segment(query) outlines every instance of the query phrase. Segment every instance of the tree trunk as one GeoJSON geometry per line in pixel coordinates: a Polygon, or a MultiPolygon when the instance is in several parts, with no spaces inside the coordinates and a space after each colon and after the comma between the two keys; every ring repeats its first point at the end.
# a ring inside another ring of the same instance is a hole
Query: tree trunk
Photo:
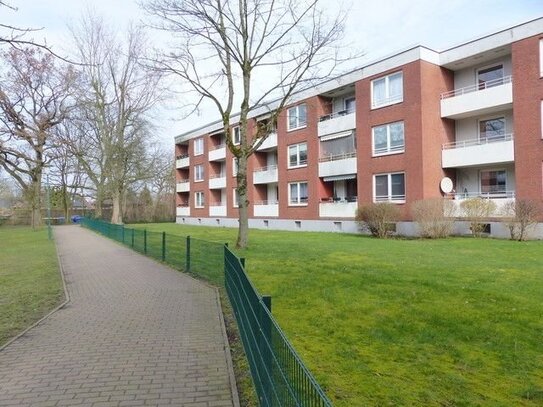
{"type": "Polygon", "coordinates": [[[238,201],[239,221],[238,236],[236,244],[236,248],[247,248],[248,242],[248,208],[249,202],[247,192],[247,158],[242,154],[238,160],[237,188],[239,200],[238,201]]]}
{"type": "Polygon", "coordinates": [[[112,197],[113,204],[113,208],[112,212],[111,223],[116,224],[121,224],[123,223],[122,214],[122,199],[120,191],[115,190],[112,197]]]}
{"type": "Polygon", "coordinates": [[[34,230],[42,225],[41,208],[41,171],[36,170],[36,175],[32,178],[31,195],[31,226],[34,230]]]}

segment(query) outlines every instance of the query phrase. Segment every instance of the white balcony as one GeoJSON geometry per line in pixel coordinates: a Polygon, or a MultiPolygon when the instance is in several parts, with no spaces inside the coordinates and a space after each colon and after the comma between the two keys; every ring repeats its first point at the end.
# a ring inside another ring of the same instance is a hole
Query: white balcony
{"type": "Polygon", "coordinates": [[[176,192],[189,192],[190,190],[190,181],[186,180],[181,180],[183,181],[178,182],[176,186],[176,192]]]}
{"type": "Polygon", "coordinates": [[[225,145],[220,145],[209,151],[208,156],[208,160],[211,161],[224,161],[226,158],[226,149],[225,145]]]}
{"type": "Polygon", "coordinates": [[[226,188],[226,178],[223,174],[218,176],[214,176],[209,179],[209,189],[221,189],[226,188]]]}
{"type": "Polygon", "coordinates": [[[276,164],[271,166],[263,167],[254,171],[253,174],[253,184],[263,184],[274,183],[278,182],[278,170],[276,164]]]}
{"type": "Polygon", "coordinates": [[[319,216],[322,218],[354,218],[358,206],[357,202],[349,202],[343,201],[341,202],[321,202],[319,205],[319,216]]]}
{"type": "Polygon", "coordinates": [[[473,139],[452,143],[444,144],[442,152],[442,168],[464,167],[489,164],[496,164],[514,162],[514,142],[512,133],[492,138],[482,139],[473,139]]]}
{"type": "Polygon", "coordinates": [[[189,166],[189,156],[187,155],[181,155],[176,158],[176,168],[184,168],[189,166]]]}
{"type": "Polygon", "coordinates": [[[253,206],[253,212],[255,217],[277,217],[279,214],[279,206],[277,201],[262,201],[256,202],[253,206]]]}
{"type": "Polygon", "coordinates": [[[176,207],[176,215],[179,216],[190,216],[190,208],[191,207],[187,206],[176,207]]]}
{"type": "Polygon", "coordinates": [[[335,113],[321,117],[318,126],[318,136],[321,137],[327,135],[348,131],[356,129],[356,116],[355,112],[343,111],[339,112],[335,113]]]}
{"type": "Polygon", "coordinates": [[[209,210],[209,216],[213,217],[214,216],[226,216],[227,214],[227,207],[221,203],[216,203],[218,204],[214,204],[210,205],[209,210]]]}
{"type": "Polygon", "coordinates": [[[441,117],[445,118],[458,119],[472,116],[488,114],[495,112],[512,108],[513,98],[511,75],[484,83],[454,90],[441,94],[441,117]]]}
{"type": "Polygon", "coordinates": [[[257,149],[257,151],[261,151],[272,150],[277,148],[277,132],[273,132],[268,135],[268,136],[264,141],[257,149]]]}
{"type": "Polygon", "coordinates": [[[461,206],[463,201],[467,199],[480,197],[494,202],[495,208],[493,212],[488,217],[504,217],[509,215],[503,208],[511,202],[515,202],[515,191],[504,191],[503,193],[487,194],[481,193],[459,194],[451,195],[452,201],[454,204],[453,216],[461,218],[466,216],[461,206]]]}
{"type": "Polygon", "coordinates": [[[319,177],[330,177],[357,173],[357,163],[356,152],[351,152],[353,153],[348,153],[339,155],[324,157],[319,158],[319,177]]]}

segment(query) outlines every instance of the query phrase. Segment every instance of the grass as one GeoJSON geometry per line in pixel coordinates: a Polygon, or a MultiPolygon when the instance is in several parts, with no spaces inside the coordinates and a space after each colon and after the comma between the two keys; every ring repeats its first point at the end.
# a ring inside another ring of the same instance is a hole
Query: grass
{"type": "MultiPolygon", "coordinates": [[[[486,405],[497,406],[541,406],[543,402],[543,242],[517,242],[489,239],[453,238],[438,240],[381,240],[356,235],[252,230],[249,249],[237,253],[247,259],[247,270],[259,291],[273,296],[273,312],[286,334],[336,406],[385,406],[389,405],[460,406],[486,405]]],[[[159,224],[140,226],[151,230],[233,244],[237,232],[233,229],[159,224]]]]}
{"type": "Polygon", "coordinates": [[[55,249],[54,243],[48,240],[46,228],[35,231],[26,227],[0,227],[0,346],[38,320],[59,304],[64,298],[55,249]]]}

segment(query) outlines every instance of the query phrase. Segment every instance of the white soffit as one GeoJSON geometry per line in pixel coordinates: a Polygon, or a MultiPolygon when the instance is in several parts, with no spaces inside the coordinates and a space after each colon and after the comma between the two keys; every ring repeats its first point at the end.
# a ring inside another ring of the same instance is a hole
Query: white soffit
{"type": "Polygon", "coordinates": [[[320,137],[320,141],[328,141],[341,138],[347,137],[352,135],[353,134],[353,130],[349,130],[351,131],[348,131],[336,133],[333,134],[320,137]]]}

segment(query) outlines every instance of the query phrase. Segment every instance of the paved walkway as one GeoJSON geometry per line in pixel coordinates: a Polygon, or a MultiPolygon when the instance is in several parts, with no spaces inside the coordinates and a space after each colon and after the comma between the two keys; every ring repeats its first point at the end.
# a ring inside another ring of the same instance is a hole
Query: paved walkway
{"type": "Polygon", "coordinates": [[[71,301],[67,305],[0,352],[0,406],[149,406],[236,406],[231,388],[231,371],[216,292],[202,283],[151,260],[81,227],[55,227],[55,237],[71,301]]]}

